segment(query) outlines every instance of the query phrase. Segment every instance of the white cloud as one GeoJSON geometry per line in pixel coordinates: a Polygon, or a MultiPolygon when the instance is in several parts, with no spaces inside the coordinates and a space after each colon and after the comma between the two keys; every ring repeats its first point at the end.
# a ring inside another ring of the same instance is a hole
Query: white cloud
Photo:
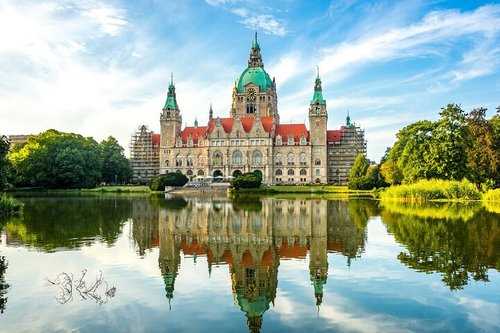
{"type": "Polygon", "coordinates": [[[285,36],[287,32],[283,24],[277,20],[274,16],[267,14],[260,15],[255,15],[246,17],[241,21],[244,25],[250,29],[255,30],[260,30],[265,33],[280,36],[285,36]]]}

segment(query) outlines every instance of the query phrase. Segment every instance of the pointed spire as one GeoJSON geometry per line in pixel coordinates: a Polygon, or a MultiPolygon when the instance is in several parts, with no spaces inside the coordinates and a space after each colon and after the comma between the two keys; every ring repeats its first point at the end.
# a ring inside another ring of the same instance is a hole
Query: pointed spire
{"type": "Polygon", "coordinates": [[[195,119],[194,123],[194,127],[196,127],[197,129],[198,125],[198,121],[196,117],[195,119]]]}
{"type": "Polygon", "coordinates": [[[252,42],[252,45],[250,55],[248,62],[248,67],[263,67],[262,57],[260,51],[260,47],[257,38],[257,32],[255,32],[255,36],[252,42]]]}
{"type": "Polygon", "coordinates": [[[350,127],[352,125],[351,120],[349,113],[349,109],[347,112],[346,121],[346,126],[350,127]]]}
{"type": "Polygon", "coordinates": [[[322,89],[321,80],[319,74],[319,66],[317,66],[317,75],[315,80],[314,91],[313,97],[311,101],[311,104],[320,104],[325,105],[326,103],[322,95],[322,89]]]}
{"type": "Polygon", "coordinates": [[[316,79],[319,79],[320,78],[319,73],[319,66],[317,65],[316,67],[317,71],[317,75],[316,79]]]}
{"type": "Polygon", "coordinates": [[[173,72],[171,72],[171,78],[170,85],[174,86],[172,85],[174,85],[173,78],[173,72]]]}
{"type": "Polygon", "coordinates": [[[210,103],[209,112],[209,120],[212,120],[213,118],[213,112],[212,103],[210,103]]]}
{"type": "Polygon", "coordinates": [[[163,110],[178,110],[178,105],[176,100],[176,96],[175,87],[173,80],[173,72],[171,72],[171,78],[170,83],[168,89],[167,99],[163,108],[163,110]]]}

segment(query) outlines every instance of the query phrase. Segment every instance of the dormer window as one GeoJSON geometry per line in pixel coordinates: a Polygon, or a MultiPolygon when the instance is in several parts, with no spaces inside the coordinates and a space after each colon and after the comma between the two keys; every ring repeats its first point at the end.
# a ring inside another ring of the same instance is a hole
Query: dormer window
{"type": "Polygon", "coordinates": [[[188,140],[188,147],[192,147],[193,145],[193,139],[190,137],[188,140]]]}
{"type": "Polygon", "coordinates": [[[279,134],[276,138],[276,145],[282,145],[282,138],[279,134]]]}
{"type": "Polygon", "coordinates": [[[306,145],[307,143],[306,139],[303,135],[300,140],[300,144],[302,145],[306,145]]]}
{"type": "Polygon", "coordinates": [[[295,141],[294,142],[294,138],[293,136],[289,136],[288,139],[288,145],[294,145],[295,141]]]}

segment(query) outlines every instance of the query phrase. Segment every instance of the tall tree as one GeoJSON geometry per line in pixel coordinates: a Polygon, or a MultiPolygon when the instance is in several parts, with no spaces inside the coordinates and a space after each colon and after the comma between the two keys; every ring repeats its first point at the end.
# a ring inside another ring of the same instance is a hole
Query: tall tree
{"type": "Polygon", "coordinates": [[[446,107],[441,109],[440,118],[433,133],[429,156],[430,176],[437,178],[459,180],[468,176],[467,161],[467,151],[469,144],[469,139],[466,120],[466,115],[459,105],[455,104],[448,104],[446,107]]]}
{"type": "Polygon", "coordinates": [[[49,130],[31,138],[22,148],[9,154],[9,158],[16,173],[17,185],[56,188],[93,187],[101,180],[101,163],[98,144],[94,139],[71,133],[65,133],[54,130],[49,130]]]}
{"type": "Polygon", "coordinates": [[[5,136],[0,136],[0,190],[6,187],[7,183],[7,181],[8,161],[7,156],[9,149],[10,144],[7,137],[5,136]]]}
{"type": "Polygon", "coordinates": [[[107,183],[122,183],[126,182],[130,179],[132,172],[128,161],[124,154],[124,149],[120,146],[118,142],[114,137],[111,136],[104,140],[99,145],[102,164],[102,180],[107,183]]]}
{"type": "Polygon", "coordinates": [[[482,183],[488,180],[493,180],[498,172],[499,163],[498,158],[498,153],[495,149],[493,126],[485,117],[487,109],[485,108],[475,108],[467,116],[467,128],[470,135],[470,144],[467,148],[467,166],[469,170],[469,179],[478,184],[482,183]]]}
{"type": "Polygon", "coordinates": [[[349,180],[351,180],[365,176],[368,168],[369,166],[369,162],[365,156],[366,155],[359,153],[361,154],[358,154],[351,168],[349,176],[349,180]]]}

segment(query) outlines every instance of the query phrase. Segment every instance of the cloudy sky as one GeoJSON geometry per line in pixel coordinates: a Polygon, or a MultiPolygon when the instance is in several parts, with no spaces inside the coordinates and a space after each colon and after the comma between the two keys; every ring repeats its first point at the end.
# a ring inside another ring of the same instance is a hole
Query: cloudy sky
{"type": "Polygon", "coordinates": [[[348,110],[354,121],[366,130],[369,158],[379,159],[399,128],[418,119],[435,119],[441,107],[450,102],[459,103],[467,110],[480,105],[488,107],[490,116],[500,101],[500,1],[391,1],[334,0],[330,1],[288,0],[148,0],[141,1],[63,0],[0,0],[0,134],[37,133],[49,128],[76,132],[99,139],[113,134],[125,147],[134,128],[144,123],[155,131],[159,130],[159,115],[165,99],[170,73],[174,74],[183,121],[191,125],[196,117],[202,123],[207,120],[209,103],[213,103],[215,115],[228,116],[232,83],[245,67],[253,32],[258,31],[266,69],[277,81],[281,122],[305,122],[316,68],[319,64],[329,111],[329,128],[336,128],[345,121],[348,110]]]}

